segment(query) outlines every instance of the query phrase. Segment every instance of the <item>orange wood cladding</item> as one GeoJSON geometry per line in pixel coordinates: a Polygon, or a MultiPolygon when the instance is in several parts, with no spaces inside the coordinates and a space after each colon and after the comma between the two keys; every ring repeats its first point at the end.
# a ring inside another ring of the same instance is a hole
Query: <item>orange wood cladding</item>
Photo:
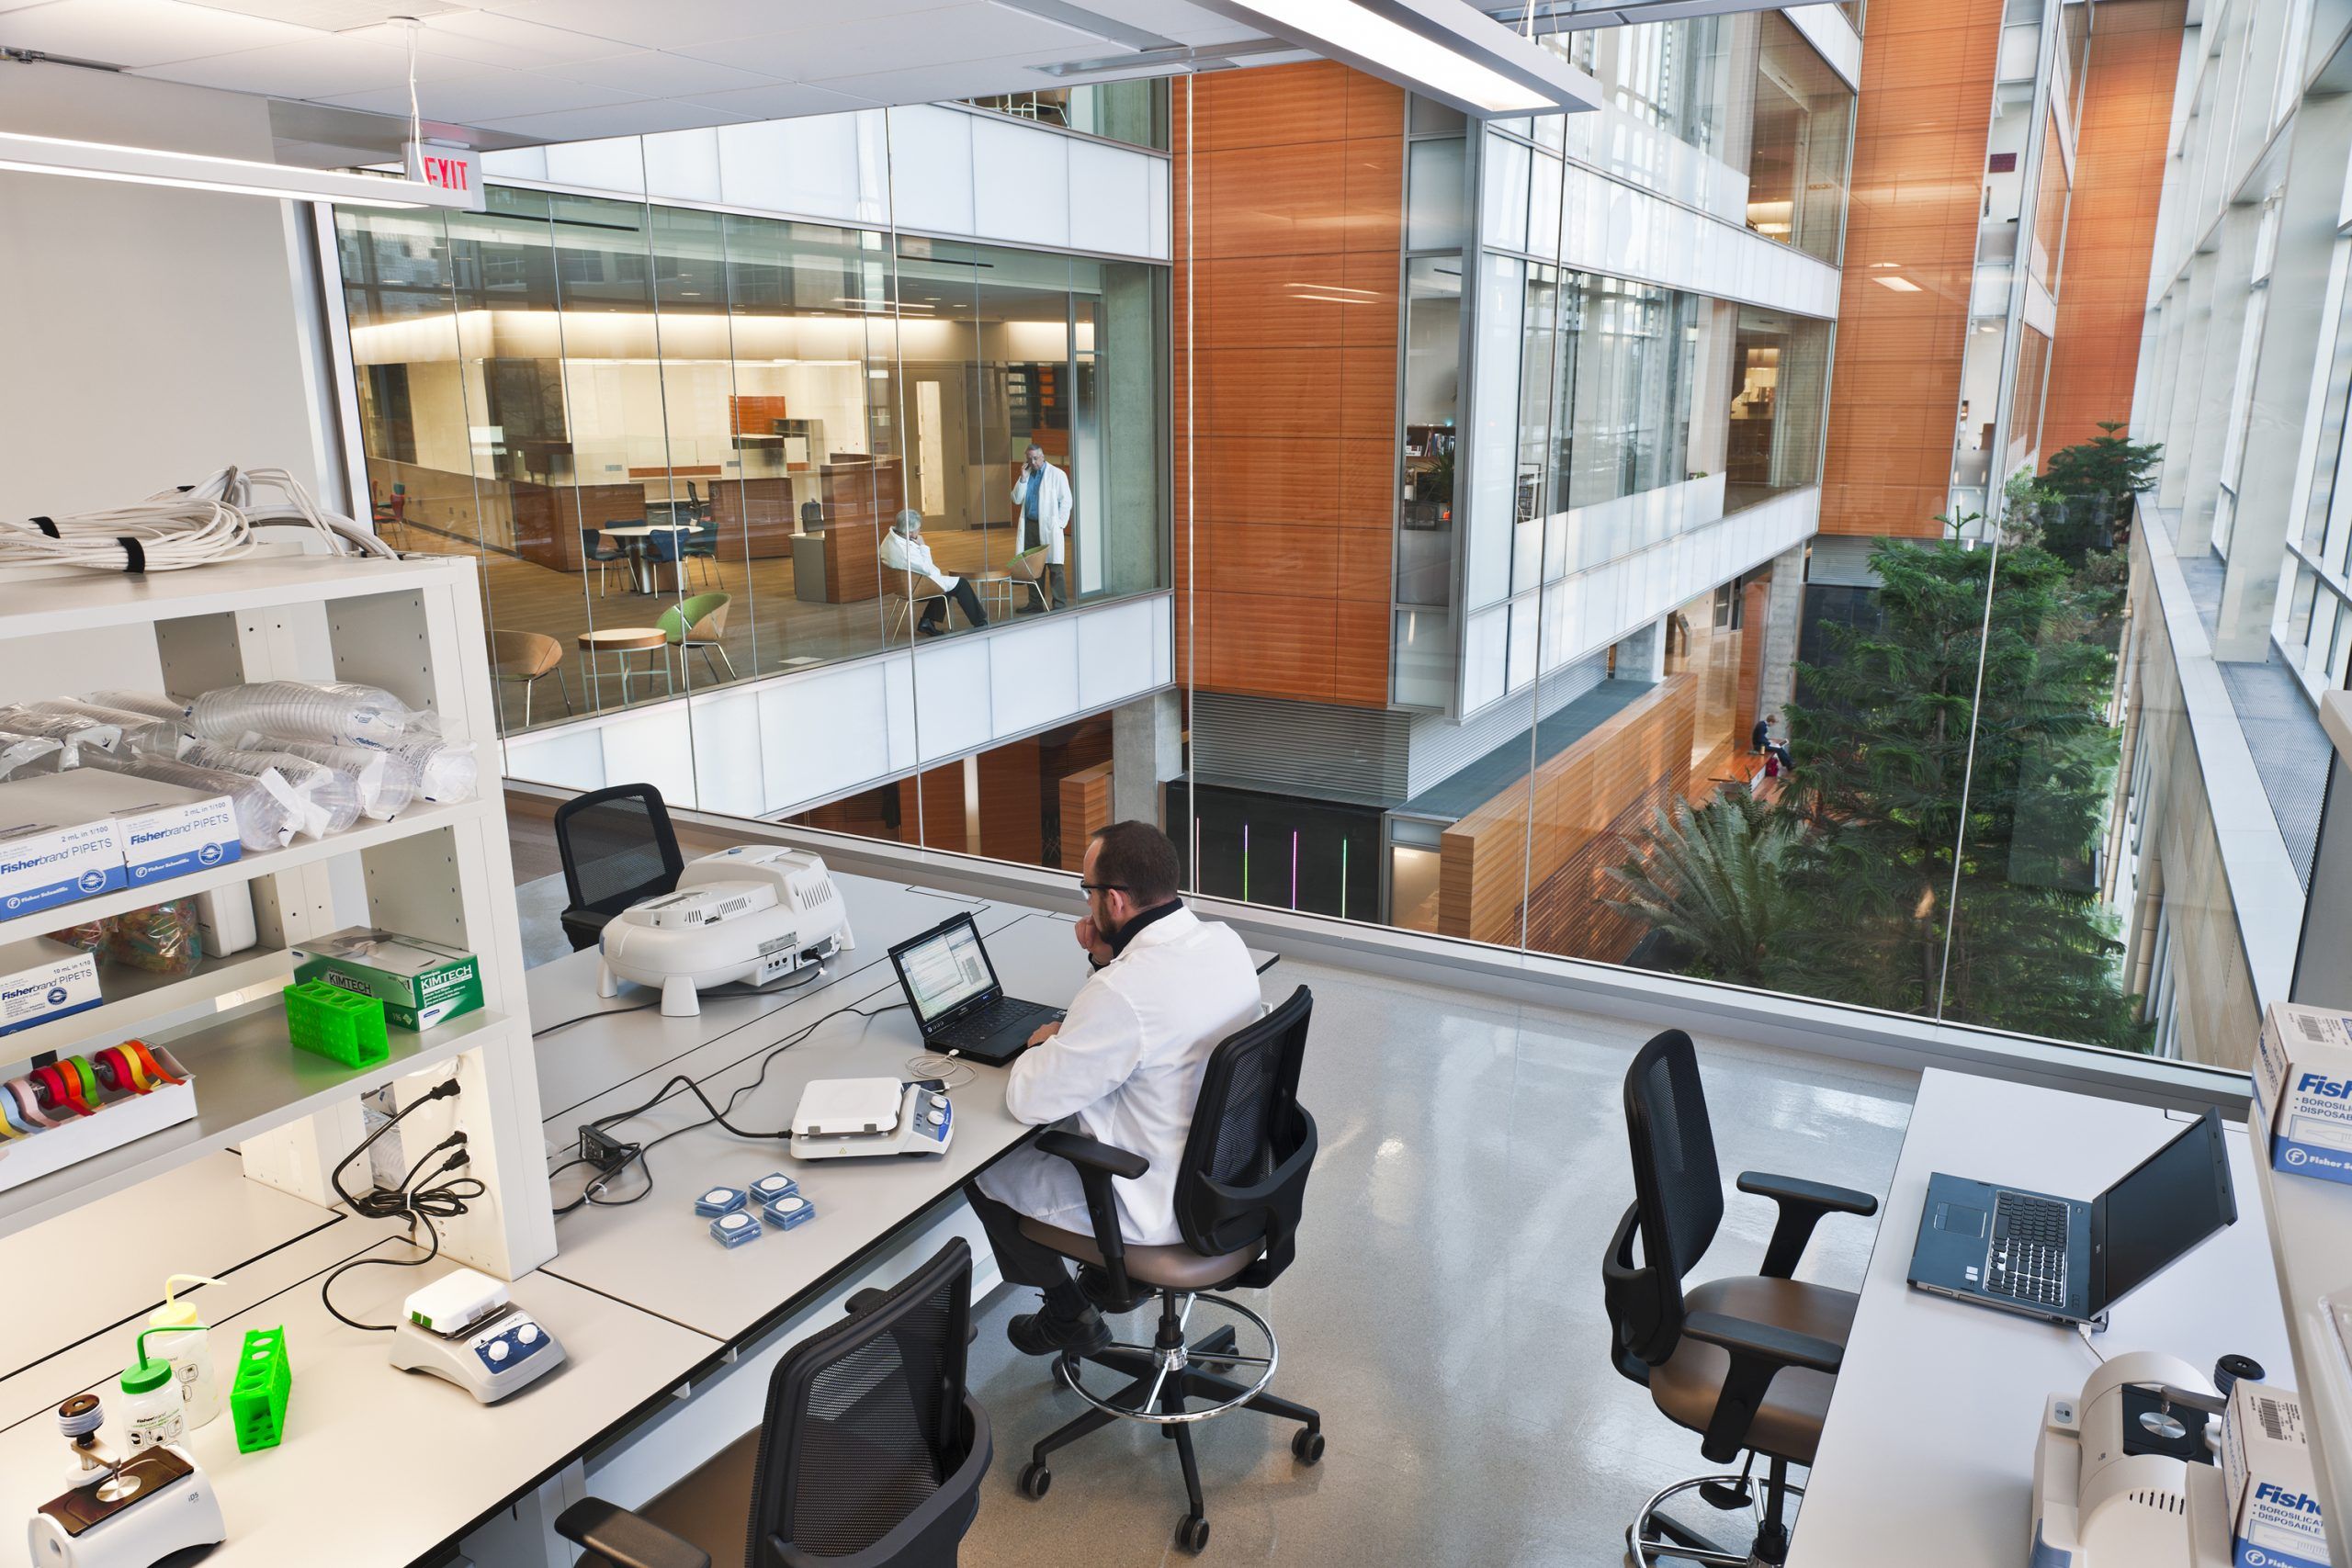
{"type": "Polygon", "coordinates": [[[1528,786],[1524,779],[1458,821],[1442,835],[1438,931],[1445,935],[1512,944],[1519,942],[1523,887],[1532,882],[1535,894],[1526,902],[1530,942],[1547,951],[1615,961],[1629,953],[1642,930],[1600,903],[1611,892],[1605,869],[1622,863],[1655,808],[1689,787],[1699,681],[1684,673],[1670,678],[1540,767],[1534,775],[1534,817],[1531,846],[1528,786]]]}
{"type": "Polygon", "coordinates": [[[1402,220],[1404,94],[1339,64],[1320,62],[1193,77],[1189,147],[1183,103],[1176,110],[1178,301],[1193,306],[1191,362],[1176,367],[1177,496],[1192,495],[1192,525],[1177,528],[1178,592],[1192,583],[1193,604],[1177,611],[1181,639],[1189,618],[1196,628],[1201,688],[1374,707],[1387,704],[1395,472],[1396,364],[1402,220]],[[1188,266],[1182,185],[1189,164],[1196,224],[1188,266]]]}
{"type": "Polygon", "coordinates": [[[732,434],[739,435],[750,434],[764,436],[771,434],[775,422],[788,420],[787,399],[782,394],[734,394],[729,397],[732,434]]]}
{"type": "Polygon", "coordinates": [[[1986,145],[2003,9],[2002,0],[1872,0],[1867,18],[1823,487],[1822,534],[1936,537],[1948,501],[1986,145]],[[1916,292],[1880,285],[1886,276],[1910,282],[1916,292]]]}
{"type": "Polygon", "coordinates": [[[2185,17],[2185,0],[2102,0],[2096,12],[2085,75],[2084,103],[2040,449],[2043,455],[2101,434],[2098,422],[2127,419],[2132,396],[2185,17]]]}
{"type": "Polygon", "coordinates": [[[1073,871],[1082,866],[1087,841],[1093,832],[1111,824],[1113,764],[1105,761],[1063,776],[1058,783],[1061,867],[1073,871]]]}

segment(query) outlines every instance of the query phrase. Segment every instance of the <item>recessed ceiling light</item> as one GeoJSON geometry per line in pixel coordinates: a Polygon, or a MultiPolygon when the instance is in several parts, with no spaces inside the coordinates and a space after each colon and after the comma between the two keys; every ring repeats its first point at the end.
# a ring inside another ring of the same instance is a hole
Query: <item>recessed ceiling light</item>
{"type": "Polygon", "coordinates": [[[1922,291],[1919,286],[1905,278],[1897,276],[1879,276],[1870,280],[1898,292],[1918,292],[1922,291]]]}

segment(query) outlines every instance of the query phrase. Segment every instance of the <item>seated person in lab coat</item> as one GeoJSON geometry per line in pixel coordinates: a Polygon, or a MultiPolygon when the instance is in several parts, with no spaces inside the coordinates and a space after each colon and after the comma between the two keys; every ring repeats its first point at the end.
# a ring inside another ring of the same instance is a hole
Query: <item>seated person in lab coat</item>
{"type": "MultiPolygon", "coordinates": [[[[989,624],[975,591],[967,581],[940,571],[921,536],[922,515],[910,508],[901,512],[893,529],[885,535],[880,550],[880,562],[886,572],[910,573],[933,579],[954,598],[970,626],[977,627],[989,624]]],[[[946,616],[945,603],[935,597],[928,599],[917,630],[926,636],[941,635],[946,616]]],[[[904,576],[894,582],[886,575],[884,589],[908,588],[904,576]]],[[[909,596],[922,590],[918,583],[909,596]]]]}
{"type": "MultiPolygon", "coordinates": [[[[1199,920],[1177,897],[1181,872],[1175,847],[1156,826],[1126,820],[1098,830],[1088,844],[1082,878],[1090,912],[1075,931],[1096,970],[1069,1004],[1064,1021],[1041,1028],[1011,1070],[1005,1096],[1012,1115],[1030,1124],[1067,1122],[1087,1136],[1144,1156],[1150,1168],[1139,1179],[1114,1182],[1123,1235],[1131,1246],[1182,1243],[1174,1208],[1176,1176],[1208,1059],[1217,1044],[1263,1012],[1259,979],[1242,940],[1227,925],[1199,920]]],[[[1012,1319],[1007,1336],[1023,1354],[1086,1353],[1110,1342],[1110,1328],[1081,1292],[1061,1256],[1021,1234],[1023,1214],[1087,1235],[1092,1229],[1077,1169],[1062,1158],[1023,1147],[978,1176],[966,1193],[985,1226],[1007,1282],[1041,1289],[1045,1309],[1012,1319]]]]}

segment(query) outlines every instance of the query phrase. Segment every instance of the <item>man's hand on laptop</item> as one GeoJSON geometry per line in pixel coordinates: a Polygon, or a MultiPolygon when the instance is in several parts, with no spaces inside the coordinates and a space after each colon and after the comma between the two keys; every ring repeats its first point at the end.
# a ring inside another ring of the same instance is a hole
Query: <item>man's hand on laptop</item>
{"type": "Polygon", "coordinates": [[[1107,964],[1114,955],[1112,946],[1098,932],[1091,918],[1079,919],[1074,929],[1076,939],[1080,946],[1086,951],[1097,966],[1107,964]]]}
{"type": "Polygon", "coordinates": [[[1061,1021],[1057,1020],[1044,1024],[1033,1032],[1028,1038],[1027,1044],[1032,1046],[1040,1045],[1057,1034],[1061,1027],[1061,1021]]]}

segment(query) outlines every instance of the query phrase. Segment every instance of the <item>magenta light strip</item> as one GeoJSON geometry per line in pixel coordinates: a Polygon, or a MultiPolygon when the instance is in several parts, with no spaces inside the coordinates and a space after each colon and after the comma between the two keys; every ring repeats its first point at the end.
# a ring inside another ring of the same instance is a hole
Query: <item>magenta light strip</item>
{"type": "Polygon", "coordinates": [[[1291,908],[1295,910],[1298,905],[1299,831],[1295,829],[1292,836],[1291,896],[1291,908]]]}

